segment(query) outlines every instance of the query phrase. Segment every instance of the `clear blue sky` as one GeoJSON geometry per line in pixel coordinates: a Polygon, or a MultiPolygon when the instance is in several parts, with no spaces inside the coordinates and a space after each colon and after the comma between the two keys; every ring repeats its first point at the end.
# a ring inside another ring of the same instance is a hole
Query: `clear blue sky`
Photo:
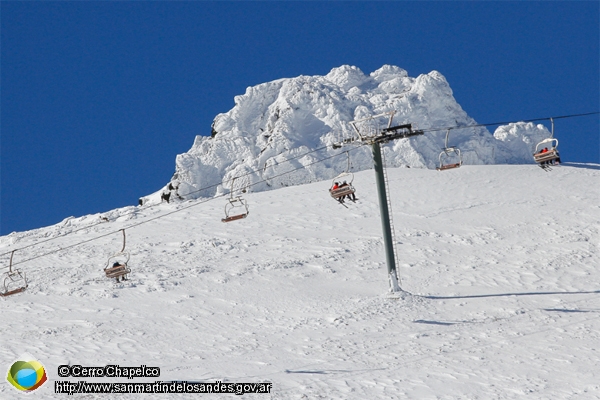
{"type": "MultiPolygon", "coordinates": [[[[51,225],[67,217],[95,213],[137,203],[139,197],[156,191],[169,181],[174,171],[176,154],[188,151],[196,135],[209,135],[213,117],[234,107],[233,96],[245,93],[246,87],[281,78],[302,75],[323,75],[342,64],[356,65],[368,74],[385,64],[398,65],[414,77],[437,69],[447,78],[458,102],[479,123],[511,121],[600,110],[599,74],[600,2],[148,2],[1,2],[1,235],[51,225]]],[[[600,163],[599,116],[557,121],[555,128],[564,161],[600,163]]]]}

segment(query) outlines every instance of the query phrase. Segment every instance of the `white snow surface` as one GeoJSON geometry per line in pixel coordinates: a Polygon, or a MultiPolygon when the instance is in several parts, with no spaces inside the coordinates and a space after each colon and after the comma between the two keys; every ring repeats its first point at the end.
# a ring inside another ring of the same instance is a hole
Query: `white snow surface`
{"type": "MultiPolygon", "coordinates": [[[[23,293],[0,299],[3,317],[0,353],[6,369],[21,353],[29,353],[45,366],[50,380],[31,398],[66,399],[66,394],[54,394],[54,381],[155,382],[155,378],[58,378],[57,367],[63,364],[89,366],[159,366],[162,379],[202,382],[272,382],[272,393],[242,396],[258,399],[596,399],[600,397],[600,350],[599,191],[600,165],[559,166],[548,173],[533,165],[468,165],[451,171],[411,168],[388,169],[401,286],[406,292],[394,297],[389,295],[374,172],[355,173],[358,202],[344,208],[328,196],[329,181],[245,194],[251,211],[247,218],[229,223],[221,223],[226,198],[198,199],[149,207],[129,207],[98,215],[70,218],[57,225],[0,237],[0,253],[48,239],[52,240],[16,252],[14,262],[65,249],[15,266],[29,277],[29,288],[23,293]],[[109,256],[121,249],[121,228],[126,228],[132,274],[124,284],[105,278],[102,270],[109,256]]],[[[197,395],[76,394],[75,399],[197,398],[197,395]]],[[[24,397],[3,381],[0,390],[1,399],[24,397]]],[[[210,394],[210,399],[231,398],[235,395],[210,394]]]]}
{"type": "MultiPolygon", "coordinates": [[[[246,93],[235,97],[235,105],[230,111],[216,116],[213,123],[214,137],[197,136],[191,150],[176,157],[176,170],[171,182],[176,194],[186,199],[213,196],[233,190],[260,191],[330,179],[348,166],[345,157],[334,158],[307,168],[292,175],[281,176],[291,165],[279,165],[281,160],[298,156],[294,166],[299,167],[341,152],[331,146],[336,142],[356,136],[348,122],[395,110],[394,125],[411,123],[414,128],[429,130],[450,127],[471,126],[477,124],[458,104],[448,83],[442,74],[436,71],[413,78],[404,70],[396,66],[386,65],[366,76],[358,67],[345,65],[334,69],[324,76],[302,76],[277,80],[246,88],[246,93]],[[325,149],[300,156],[328,145],[325,149]]],[[[461,150],[465,164],[515,164],[532,163],[532,153],[537,143],[551,135],[542,124],[516,123],[499,127],[493,136],[485,127],[474,127],[450,130],[448,145],[457,147],[461,150]]],[[[439,165],[439,155],[445,144],[446,131],[442,129],[406,140],[400,140],[386,144],[383,149],[388,165],[393,167],[406,166],[432,169],[439,165]]],[[[372,168],[372,158],[367,146],[352,154],[352,166],[358,171],[372,168]]],[[[155,204],[160,201],[160,194],[167,191],[167,185],[156,194],[143,199],[145,204],[155,204]]],[[[383,118],[372,123],[379,127],[388,122],[383,118]]]]}

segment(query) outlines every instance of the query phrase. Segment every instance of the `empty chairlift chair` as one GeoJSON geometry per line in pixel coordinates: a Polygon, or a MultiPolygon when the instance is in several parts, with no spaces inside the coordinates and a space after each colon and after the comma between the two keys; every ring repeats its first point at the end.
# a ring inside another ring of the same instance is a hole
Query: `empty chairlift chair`
{"type": "Polygon", "coordinates": [[[13,250],[11,254],[8,272],[3,274],[3,280],[0,295],[4,297],[24,291],[28,286],[26,275],[17,269],[13,270],[12,265],[13,256],[15,251],[13,250]]]}
{"type": "Polygon", "coordinates": [[[234,197],[234,182],[236,178],[233,178],[232,185],[230,193],[230,197],[227,202],[225,206],[225,218],[220,219],[223,222],[229,222],[245,218],[249,215],[249,208],[247,202],[240,196],[234,197]]]}
{"type": "Polygon", "coordinates": [[[442,151],[439,155],[439,167],[435,168],[439,171],[443,171],[446,170],[460,167],[462,164],[462,156],[459,148],[454,146],[448,147],[448,141],[449,133],[450,129],[448,129],[446,133],[445,146],[442,151]]]}
{"type": "Polygon", "coordinates": [[[232,196],[228,201],[228,202],[225,206],[225,218],[220,219],[223,222],[229,222],[245,218],[249,215],[249,210],[247,202],[240,196],[233,198],[232,196]]]}

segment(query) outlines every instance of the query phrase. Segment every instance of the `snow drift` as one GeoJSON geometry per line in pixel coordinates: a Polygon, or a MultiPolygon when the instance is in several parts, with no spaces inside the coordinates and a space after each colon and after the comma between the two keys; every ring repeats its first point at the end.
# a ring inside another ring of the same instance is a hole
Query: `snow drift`
{"type": "MultiPolygon", "coordinates": [[[[145,198],[144,202],[160,200],[160,193],[168,193],[185,198],[209,197],[233,190],[259,191],[329,179],[348,168],[347,158],[343,156],[329,159],[321,163],[313,162],[344,152],[349,148],[335,149],[330,145],[353,134],[349,122],[358,119],[395,110],[394,124],[411,123],[420,129],[431,129],[453,126],[467,126],[476,124],[454,99],[452,90],[443,75],[436,71],[413,78],[399,67],[386,65],[366,76],[358,67],[347,65],[332,69],[326,76],[301,76],[294,78],[280,79],[247,88],[246,93],[235,97],[235,105],[230,111],[215,116],[211,137],[197,136],[191,150],[176,157],[176,171],[171,182],[155,195],[145,198]],[[284,173],[302,166],[308,167],[293,174],[284,173]],[[293,157],[295,162],[284,165],[279,163],[293,157]],[[329,146],[319,152],[314,150],[329,146]]],[[[457,146],[461,150],[465,164],[530,163],[533,145],[551,134],[543,125],[519,123],[500,127],[493,136],[483,126],[451,130],[448,146],[457,146]]],[[[445,129],[417,137],[388,143],[383,149],[387,165],[393,167],[407,166],[422,168],[434,168],[438,163],[438,156],[445,143],[445,129]]],[[[362,147],[351,152],[351,168],[355,171],[373,168],[369,147],[362,147]]]]}

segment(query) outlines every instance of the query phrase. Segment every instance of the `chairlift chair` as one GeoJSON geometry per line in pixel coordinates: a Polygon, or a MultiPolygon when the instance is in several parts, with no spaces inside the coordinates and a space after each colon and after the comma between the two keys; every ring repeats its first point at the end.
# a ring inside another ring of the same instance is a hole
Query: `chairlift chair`
{"type": "MultiPolygon", "coordinates": [[[[229,197],[228,202],[225,206],[225,218],[220,219],[223,222],[229,222],[245,218],[249,215],[249,208],[247,203],[241,196],[241,195],[234,197],[234,182],[236,178],[233,178],[232,183],[230,194],[230,199],[229,197]]],[[[245,193],[245,188],[241,191],[245,193]]]]}
{"type": "Polygon", "coordinates": [[[551,136],[543,140],[536,145],[533,156],[534,160],[541,168],[545,169],[551,164],[560,163],[560,158],[559,154],[557,150],[558,144],[558,140],[552,136],[554,136],[554,125],[553,118],[550,118],[551,124],[551,136]]]}
{"type": "Polygon", "coordinates": [[[240,196],[234,197],[236,198],[231,197],[228,202],[225,206],[225,218],[220,219],[223,222],[229,222],[248,217],[249,212],[248,203],[240,196]]]}
{"type": "Polygon", "coordinates": [[[337,176],[332,180],[332,184],[329,190],[331,197],[341,202],[345,196],[353,195],[355,193],[355,189],[352,184],[354,179],[354,173],[349,172],[350,168],[350,158],[349,153],[350,152],[346,151],[347,157],[347,165],[346,170],[337,176]],[[335,189],[334,188],[336,183],[342,182],[341,186],[335,189]]]}
{"type": "Polygon", "coordinates": [[[535,152],[533,155],[534,161],[537,163],[543,168],[548,164],[552,163],[556,161],[560,162],[560,157],[558,151],[557,152],[558,140],[555,138],[548,138],[543,140],[536,145],[535,152]],[[547,148],[549,149],[543,153],[542,151],[547,148]]]}
{"type": "Polygon", "coordinates": [[[104,271],[107,278],[115,278],[118,283],[119,279],[123,280],[127,280],[127,276],[132,270],[128,267],[128,263],[130,259],[130,253],[125,251],[125,247],[126,243],[125,238],[125,230],[121,229],[123,236],[123,246],[121,250],[117,253],[109,257],[104,271]]]}
{"type": "Polygon", "coordinates": [[[443,150],[439,156],[439,161],[440,165],[436,169],[440,171],[461,167],[462,163],[462,156],[459,148],[454,147],[450,147],[443,150]],[[458,161],[453,163],[449,161],[453,160],[458,161]]]}
{"type": "Polygon", "coordinates": [[[352,183],[354,179],[354,173],[345,172],[333,178],[331,187],[329,190],[331,197],[339,201],[341,201],[345,196],[355,194],[355,189],[352,183]],[[346,182],[346,185],[334,189],[335,183],[339,182],[346,182]]]}
{"type": "Polygon", "coordinates": [[[448,129],[446,133],[445,146],[442,151],[439,155],[439,167],[435,168],[439,171],[442,171],[446,170],[460,167],[462,164],[462,157],[461,152],[459,148],[454,146],[448,147],[448,141],[449,133],[450,129],[448,129]]]}
{"type": "Polygon", "coordinates": [[[28,286],[26,275],[17,269],[12,270],[12,262],[15,249],[11,254],[9,265],[9,272],[4,273],[2,286],[0,296],[4,297],[24,291],[28,286]]]}

